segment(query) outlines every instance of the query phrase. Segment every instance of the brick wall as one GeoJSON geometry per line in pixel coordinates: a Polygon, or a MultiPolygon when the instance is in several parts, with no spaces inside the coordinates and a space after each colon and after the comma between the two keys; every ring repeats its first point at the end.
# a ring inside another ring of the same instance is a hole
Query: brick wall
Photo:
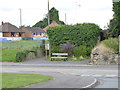
{"type": "Polygon", "coordinates": [[[24,36],[25,37],[32,37],[32,33],[26,28],[23,27],[22,30],[24,33],[25,31],[24,36]]]}
{"type": "Polygon", "coordinates": [[[3,37],[11,37],[11,33],[3,33],[3,37]]]}
{"type": "MultiPolygon", "coordinates": [[[[14,33],[14,36],[11,36],[11,33],[5,33],[4,31],[3,36],[4,37],[20,37],[19,34],[20,33],[14,33]]],[[[22,37],[25,37],[25,35],[26,34],[22,33],[22,37]]]]}

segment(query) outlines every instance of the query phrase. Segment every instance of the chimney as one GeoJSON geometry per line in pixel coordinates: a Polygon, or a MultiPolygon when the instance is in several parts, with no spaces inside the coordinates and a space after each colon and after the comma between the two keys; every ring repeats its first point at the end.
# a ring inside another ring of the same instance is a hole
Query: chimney
{"type": "Polygon", "coordinates": [[[5,23],[2,21],[1,24],[2,25],[5,23]]]}

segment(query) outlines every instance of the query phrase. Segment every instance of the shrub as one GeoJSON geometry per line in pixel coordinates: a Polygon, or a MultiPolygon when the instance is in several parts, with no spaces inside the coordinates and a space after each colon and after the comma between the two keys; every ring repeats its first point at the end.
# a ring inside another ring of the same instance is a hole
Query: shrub
{"type": "Polygon", "coordinates": [[[108,58],[109,57],[105,56],[103,57],[106,62],[108,59],[108,58]]]}
{"type": "Polygon", "coordinates": [[[58,46],[52,46],[51,49],[51,54],[54,53],[60,53],[61,52],[61,48],[58,46]]]}
{"type": "Polygon", "coordinates": [[[23,59],[24,58],[28,55],[29,51],[25,51],[27,50],[20,52],[19,51],[16,55],[16,62],[21,62],[23,59]]]}
{"type": "Polygon", "coordinates": [[[33,52],[35,55],[35,56],[39,55],[37,53],[37,49],[39,48],[32,48],[31,50],[27,50],[19,52],[16,54],[16,62],[22,62],[25,57],[26,59],[26,55],[27,56],[29,52],[33,52]]]}
{"type": "Polygon", "coordinates": [[[42,40],[42,45],[40,45],[40,47],[42,50],[43,55],[45,55],[45,40],[42,40]]]}
{"type": "Polygon", "coordinates": [[[74,47],[70,42],[69,42],[62,44],[61,48],[63,52],[68,53],[69,56],[73,55],[74,47]]]}
{"type": "Polygon", "coordinates": [[[74,53],[75,57],[77,57],[84,56],[82,57],[90,56],[91,50],[91,49],[85,46],[82,45],[78,47],[75,47],[74,53]]]}

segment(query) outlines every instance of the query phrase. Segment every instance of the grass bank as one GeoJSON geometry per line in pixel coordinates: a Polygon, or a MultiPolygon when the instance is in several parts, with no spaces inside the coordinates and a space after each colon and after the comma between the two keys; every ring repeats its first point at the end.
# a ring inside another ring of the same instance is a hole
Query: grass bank
{"type": "Polygon", "coordinates": [[[21,74],[7,73],[2,73],[2,88],[22,88],[29,85],[43,82],[50,80],[53,80],[53,77],[43,75],[35,74],[21,74]]]}
{"type": "Polygon", "coordinates": [[[112,38],[105,40],[101,42],[102,44],[109,48],[114,52],[118,54],[119,50],[119,42],[118,38],[112,38]]]}
{"type": "Polygon", "coordinates": [[[15,62],[16,60],[16,53],[22,51],[26,49],[1,49],[2,51],[2,59],[0,61],[5,62],[15,62]]]}

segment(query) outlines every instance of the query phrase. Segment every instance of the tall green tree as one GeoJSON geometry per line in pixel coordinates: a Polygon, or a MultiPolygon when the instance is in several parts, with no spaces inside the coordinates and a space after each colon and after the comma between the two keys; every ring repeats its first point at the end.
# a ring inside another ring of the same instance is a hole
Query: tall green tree
{"type": "Polygon", "coordinates": [[[114,13],[113,18],[114,19],[110,20],[109,29],[109,34],[110,32],[109,37],[118,37],[120,34],[120,1],[118,2],[113,2],[113,11],[114,13]]]}
{"type": "MultiPolygon", "coordinates": [[[[50,23],[52,23],[52,21],[56,21],[58,24],[62,25],[66,24],[64,22],[59,20],[59,11],[53,7],[54,8],[51,8],[50,12],[49,10],[50,19],[50,23]]],[[[38,27],[45,28],[48,24],[48,14],[46,14],[45,18],[42,19],[44,20],[41,20],[34,25],[32,26],[34,27],[38,27]]]]}

